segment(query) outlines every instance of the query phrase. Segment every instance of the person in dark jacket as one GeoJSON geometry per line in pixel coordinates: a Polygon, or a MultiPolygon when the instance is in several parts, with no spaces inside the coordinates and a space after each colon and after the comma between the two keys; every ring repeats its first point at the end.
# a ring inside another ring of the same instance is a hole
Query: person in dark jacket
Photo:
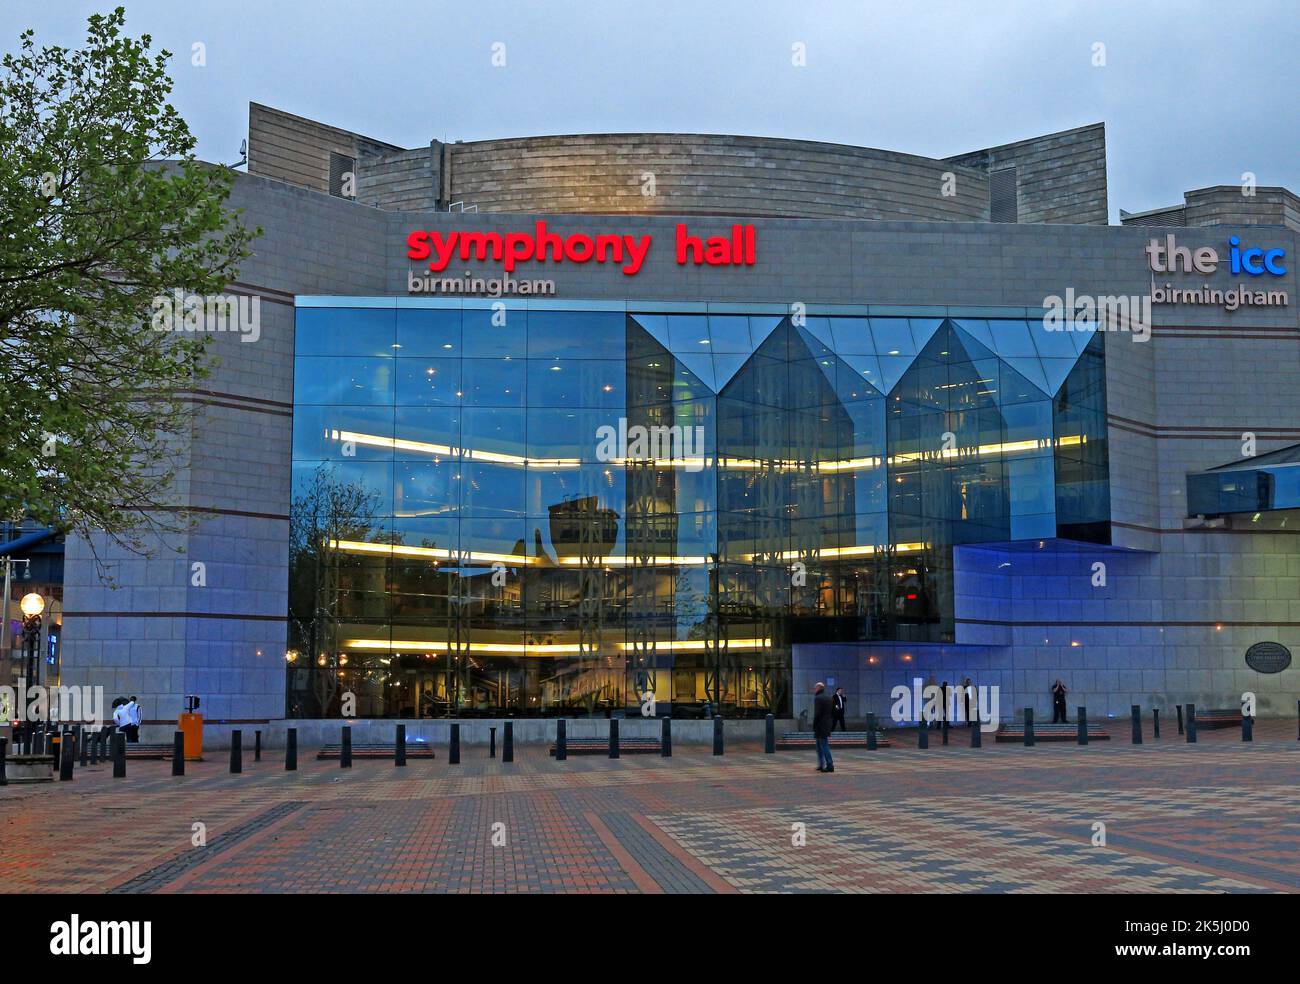
{"type": "Polygon", "coordinates": [[[846,704],[846,699],[842,687],[837,687],[833,696],[833,711],[832,732],[836,723],[838,724],[841,731],[847,731],[845,720],[846,704]]]}
{"type": "Polygon", "coordinates": [[[829,744],[829,737],[833,728],[833,704],[830,696],[825,691],[825,684],[819,681],[814,687],[814,705],[813,728],[818,758],[818,771],[825,773],[834,772],[834,767],[829,744]]]}
{"type": "Polygon", "coordinates": [[[1066,702],[1067,688],[1058,677],[1051,689],[1053,704],[1053,716],[1052,723],[1068,723],[1066,709],[1066,702]]]}

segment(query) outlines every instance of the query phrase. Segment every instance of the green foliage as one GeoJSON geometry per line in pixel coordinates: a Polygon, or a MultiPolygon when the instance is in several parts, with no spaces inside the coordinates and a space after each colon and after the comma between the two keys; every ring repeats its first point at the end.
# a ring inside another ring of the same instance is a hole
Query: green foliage
{"type": "Polygon", "coordinates": [[[243,229],[236,214],[224,208],[233,179],[229,170],[200,163],[193,157],[194,137],[168,98],[173,86],[165,68],[171,53],[151,51],[151,39],[123,37],[125,14],[120,7],[112,14],[91,16],[83,48],[36,47],[32,31],[22,33],[19,52],[4,56],[0,84],[0,473],[0,519],[29,516],[81,535],[100,529],[121,546],[147,552],[149,532],[181,528],[187,520],[172,480],[186,447],[193,405],[185,398],[210,367],[205,335],[164,332],[151,328],[151,301],[179,289],[202,296],[224,293],[256,232],[243,229]]]}

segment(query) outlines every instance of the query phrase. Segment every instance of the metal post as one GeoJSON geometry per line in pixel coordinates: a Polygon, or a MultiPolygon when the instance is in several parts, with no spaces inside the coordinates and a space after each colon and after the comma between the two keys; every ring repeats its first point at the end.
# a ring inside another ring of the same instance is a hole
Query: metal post
{"type": "Polygon", "coordinates": [[[262,749],[261,744],[261,737],[262,733],[259,728],[255,733],[254,762],[261,762],[261,753],[262,749]]]}
{"type": "Polygon", "coordinates": [[[8,782],[7,777],[7,751],[8,739],[0,737],[0,786],[6,786],[8,782]]]}
{"type": "Polygon", "coordinates": [[[341,730],[340,768],[352,768],[352,731],[351,726],[344,725],[341,730]]]}
{"type": "Polygon", "coordinates": [[[715,715],[713,722],[713,756],[722,756],[724,753],[724,745],[723,722],[721,715],[715,715]]]}
{"type": "Polygon", "coordinates": [[[490,758],[495,759],[496,757],[496,726],[489,726],[490,736],[490,758]]]}
{"type": "Polygon", "coordinates": [[[1196,735],[1195,704],[1190,702],[1187,706],[1186,731],[1186,739],[1187,743],[1195,743],[1197,739],[1196,735]]]}
{"type": "Polygon", "coordinates": [[[1243,714],[1242,723],[1242,742],[1253,742],[1253,718],[1243,714]]]}
{"type": "Polygon", "coordinates": [[[1160,732],[1159,721],[1160,723],[1159,713],[1160,713],[1158,708],[1153,708],[1153,736],[1156,740],[1160,738],[1160,732]]]}
{"type": "Polygon", "coordinates": [[[458,722],[453,722],[450,726],[448,761],[450,765],[456,765],[460,764],[460,727],[458,722]]]}
{"type": "Polygon", "coordinates": [[[970,723],[970,747],[974,748],[978,748],[982,747],[982,723],[979,718],[979,714],[977,710],[975,717],[970,723]]]}
{"type": "Polygon", "coordinates": [[[876,724],[875,714],[868,713],[866,722],[867,734],[866,738],[868,750],[877,750],[876,724]]]}
{"type": "Polygon", "coordinates": [[[113,778],[124,778],[126,774],[126,748],[125,735],[117,731],[112,737],[113,778]]]}
{"type": "Polygon", "coordinates": [[[235,729],[231,731],[230,740],[230,768],[229,770],[231,774],[238,774],[242,773],[242,730],[235,729]]]}
{"type": "Polygon", "coordinates": [[[949,723],[946,716],[945,716],[942,721],[941,731],[942,745],[946,747],[949,743],[949,723]]]}
{"type": "Polygon", "coordinates": [[[78,730],[78,748],[80,759],[80,766],[84,768],[88,765],[89,757],[89,732],[84,727],[78,730]]]}
{"type": "Polygon", "coordinates": [[[404,724],[396,724],[394,756],[394,767],[406,767],[406,729],[404,724]]]}
{"type": "Polygon", "coordinates": [[[1143,740],[1140,705],[1131,705],[1132,729],[1132,744],[1142,744],[1143,740]]]}
{"type": "Polygon", "coordinates": [[[764,754],[774,754],[775,746],[774,715],[770,713],[765,716],[765,727],[764,750],[764,754]]]}
{"type": "Polygon", "coordinates": [[[1024,710],[1024,729],[1023,744],[1027,747],[1031,747],[1035,744],[1034,721],[1033,708],[1027,706],[1024,710]]]}
{"type": "Polygon", "coordinates": [[[1184,735],[1184,727],[1182,705],[1181,705],[1176,705],[1177,719],[1177,731],[1178,735],[1184,735]]]}
{"type": "Polygon", "coordinates": [[[929,749],[929,733],[928,722],[922,720],[917,731],[917,745],[918,749],[929,749]]]}
{"type": "Polygon", "coordinates": [[[102,729],[93,735],[90,742],[90,765],[97,765],[99,760],[99,750],[105,736],[102,729]]]}
{"type": "Polygon", "coordinates": [[[1080,705],[1077,709],[1077,743],[1080,745],[1088,745],[1087,717],[1086,707],[1080,705]]]}
{"type": "Polygon", "coordinates": [[[561,718],[556,721],[556,732],[555,757],[556,761],[563,761],[567,759],[567,728],[565,719],[561,718]]]}
{"type": "Polygon", "coordinates": [[[297,728],[288,728],[286,734],[286,748],[285,771],[297,771],[297,728]]]}
{"type": "Polygon", "coordinates": [[[665,717],[662,722],[661,741],[661,757],[672,757],[672,743],[671,722],[670,718],[665,717]]]}
{"type": "Polygon", "coordinates": [[[513,722],[507,720],[504,724],[502,759],[503,763],[513,763],[514,757],[513,722]]]}
{"type": "Polygon", "coordinates": [[[59,750],[59,781],[69,781],[73,779],[74,765],[74,760],[71,729],[65,729],[61,734],[59,750]]]}
{"type": "Polygon", "coordinates": [[[618,719],[611,717],[609,721],[608,754],[608,758],[615,759],[620,758],[619,751],[619,730],[618,719]]]}
{"type": "Polygon", "coordinates": [[[172,771],[172,776],[183,776],[185,772],[184,739],[184,733],[178,730],[174,732],[172,771]]]}

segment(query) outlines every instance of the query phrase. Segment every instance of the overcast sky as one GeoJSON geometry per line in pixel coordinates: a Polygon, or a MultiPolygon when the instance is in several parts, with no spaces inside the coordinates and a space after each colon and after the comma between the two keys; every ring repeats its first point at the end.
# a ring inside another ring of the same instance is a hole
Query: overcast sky
{"type": "MultiPolygon", "coordinates": [[[[406,147],[444,140],[586,132],[669,131],[747,134],[832,141],[941,157],[1098,121],[1106,123],[1111,215],[1181,202],[1183,191],[1213,184],[1236,184],[1247,170],[1263,185],[1300,186],[1300,0],[1258,0],[1245,7],[1214,2],[1131,0],[1000,2],[817,2],[813,0],[615,0],[524,2],[401,0],[127,0],[128,30],[176,53],[174,101],[198,137],[200,158],[232,162],[246,133],[248,102],[256,101],[406,147]],[[190,64],[195,42],[206,47],[206,66],[190,64]],[[804,45],[806,66],[791,64],[794,44],[804,45]],[[504,44],[505,66],[493,66],[494,44],[504,44]],[[1102,44],[1105,66],[1093,66],[1102,44]]],[[[11,51],[22,28],[35,27],[39,41],[80,44],[86,15],[113,5],[75,0],[0,0],[0,47],[11,51]]]]}

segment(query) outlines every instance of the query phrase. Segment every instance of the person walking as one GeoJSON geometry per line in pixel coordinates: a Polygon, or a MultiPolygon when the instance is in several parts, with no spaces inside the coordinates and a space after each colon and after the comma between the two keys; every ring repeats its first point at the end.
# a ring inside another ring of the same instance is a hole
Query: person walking
{"type": "Polygon", "coordinates": [[[846,699],[842,687],[837,687],[834,694],[833,701],[833,709],[832,732],[836,723],[839,725],[841,731],[847,731],[845,720],[846,704],[846,699]]]}
{"type": "Polygon", "coordinates": [[[829,739],[833,726],[833,706],[831,698],[825,691],[825,684],[819,681],[814,687],[814,704],[813,727],[818,759],[818,772],[829,773],[834,771],[834,767],[829,744],[829,739]]]}
{"type": "Polygon", "coordinates": [[[1061,680],[1057,678],[1051,689],[1053,708],[1053,716],[1052,723],[1068,723],[1066,711],[1066,699],[1068,690],[1061,680]]]}

